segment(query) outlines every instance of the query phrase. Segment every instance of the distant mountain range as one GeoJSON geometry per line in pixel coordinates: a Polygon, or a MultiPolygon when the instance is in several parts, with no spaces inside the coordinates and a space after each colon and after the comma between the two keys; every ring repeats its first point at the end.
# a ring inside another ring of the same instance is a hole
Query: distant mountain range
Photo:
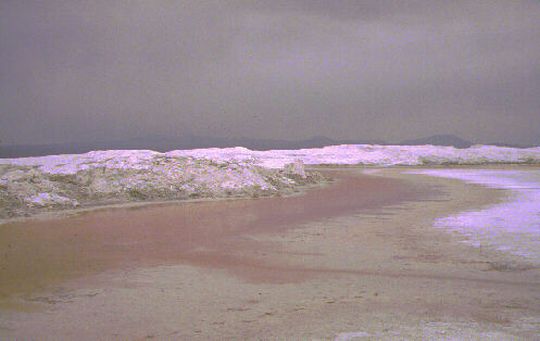
{"type": "Polygon", "coordinates": [[[228,147],[242,146],[254,150],[287,149],[316,148],[332,145],[345,144],[362,144],[366,143],[377,144],[384,144],[384,141],[370,140],[335,140],[322,136],[317,136],[309,139],[296,141],[286,140],[258,139],[242,137],[233,138],[221,137],[207,137],[191,135],[185,135],[176,137],[162,136],[152,136],[123,140],[77,143],[34,145],[0,145],[0,158],[6,158],[63,154],[83,153],[94,150],[129,149],[148,149],[163,152],[178,149],[208,148],[215,147],[223,148],[228,147]]]}
{"type": "MultiPolygon", "coordinates": [[[[456,148],[468,148],[477,143],[466,140],[454,135],[446,134],[442,135],[435,135],[428,137],[418,139],[406,140],[399,143],[401,145],[425,145],[448,146],[452,146],[456,148]]],[[[487,143],[483,143],[486,145],[490,145],[503,147],[522,148],[527,148],[534,147],[540,145],[540,139],[537,145],[512,144],[497,142],[487,143]]]]}
{"type": "Polygon", "coordinates": [[[448,146],[452,146],[458,148],[467,148],[475,144],[474,143],[463,139],[454,135],[445,134],[447,135],[436,135],[428,137],[418,139],[408,140],[403,141],[399,144],[406,145],[429,145],[448,146]]]}
{"type": "MultiPolygon", "coordinates": [[[[163,152],[178,149],[188,149],[217,147],[221,148],[241,146],[254,150],[287,149],[316,148],[332,145],[349,144],[389,144],[381,140],[337,140],[322,136],[316,136],[309,139],[293,141],[287,140],[258,139],[242,137],[229,138],[225,137],[210,137],[191,135],[183,135],[181,136],[152,136],[121,140],[79,143],[52,144],[38,145],[0,145],[0,158],[8,158],[46,155],[83,153],[94,150],[127,149],[148,149],[163,152]]],[[[457,148],[467,148],[475,143],[460,138],[454,135],[435,135],[425,138],[403,141],[396,144],[407,145],[423,145],[428,144],[446,146],[453,146],[457,148]]],[[[494,145],[509,146],[504,144],[494,143],[494,145]]],[[[515,147],[527,147],[525,146],[511,146],[515,147]]]]}

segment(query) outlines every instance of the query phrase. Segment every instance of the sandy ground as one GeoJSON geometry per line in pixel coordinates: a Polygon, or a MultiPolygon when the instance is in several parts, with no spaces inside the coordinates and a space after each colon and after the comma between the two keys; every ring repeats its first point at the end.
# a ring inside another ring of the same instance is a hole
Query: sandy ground
{"type": "Polygon", "coordinates": [[[126,209],[119,208],[86,213],[71,217],[0,225],[0,338],[47,339],[336,339],[517,339],[537,339],[540,332],[540,270],[520,259],[485,248],[474,248],[461,242],[463,237],[431,227],[435,218],[471,208],[477,208],[504,200],[500,191],[464,184],[458,181],[404,174],[404,169],[365,169],[347,168],[323,170],[337,179],[332,185],[311,190],[297,197],[161,205],[126,209]]]}

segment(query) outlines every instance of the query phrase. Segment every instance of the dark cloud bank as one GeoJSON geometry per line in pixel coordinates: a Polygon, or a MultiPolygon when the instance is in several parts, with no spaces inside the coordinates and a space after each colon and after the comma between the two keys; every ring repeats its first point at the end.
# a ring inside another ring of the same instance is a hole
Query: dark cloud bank
{"type": "Polygon", "coordinates": [[[5,0],[0,3],[0,138],[4,144],[30,144],[121,141],[150,136],[183,139],[191,135],[232,138],[287,140],[304,140],[314,136],[324,136],[341,141],[381,141],[394,142],[437,134],[452,134],[480,143],[540,144],[540,1],[380,1],[325,0],[223,1],[30,1],[5,0]]]}

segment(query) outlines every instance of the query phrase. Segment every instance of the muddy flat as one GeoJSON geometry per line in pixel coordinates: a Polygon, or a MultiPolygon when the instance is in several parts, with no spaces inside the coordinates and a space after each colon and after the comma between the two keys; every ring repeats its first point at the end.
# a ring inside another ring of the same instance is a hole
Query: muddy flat
{"type": "Polygon", "coordinates": [[[146,207],[105,209],[64,218],[29,221],[0,225],[0,337],[87,339],[128,338],[229,339],[250,338],[376,338],[510,337],[532,338],[540,332],[540,271],[522,259],[464,244],[461,237],[432,227],[434,218],[474,207],[481,207],[504,199],[497,191],[456,181],[406,174],[401,169],[373,170],[368,175],[362,168],[337,168],[322,170],[335,180],[328,186],[309,190],[304,195],[260,199],[155,205],[146,207]]]}

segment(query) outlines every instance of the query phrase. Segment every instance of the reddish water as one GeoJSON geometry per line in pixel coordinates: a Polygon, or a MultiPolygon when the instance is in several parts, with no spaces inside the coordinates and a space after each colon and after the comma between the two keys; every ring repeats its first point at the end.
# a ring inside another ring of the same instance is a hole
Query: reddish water
{"type": "Polygon", "coordinates": [[[62,281],[111,269],[182,263],[232,269],[248,269],[264,271],[266,265],[260,260],[242,258],[242,248],[253,248],[255,244],[246,241],[246,236],[262,233],[270,233],[296,227],[302,223],[353,213],[399,203],[427,195],[427,191],[402,181],[380,177],[366,176],[353,169],[325,171],[337,181],[329,186],[310,190],[302,196],[266,198],[254,200],[243,200],[169,204],[132,208],[105,209],[60,219],[40,220],[0,225],[0,297],[6,298],[18,293],[26,293],[47,288],[62,281]]]}

